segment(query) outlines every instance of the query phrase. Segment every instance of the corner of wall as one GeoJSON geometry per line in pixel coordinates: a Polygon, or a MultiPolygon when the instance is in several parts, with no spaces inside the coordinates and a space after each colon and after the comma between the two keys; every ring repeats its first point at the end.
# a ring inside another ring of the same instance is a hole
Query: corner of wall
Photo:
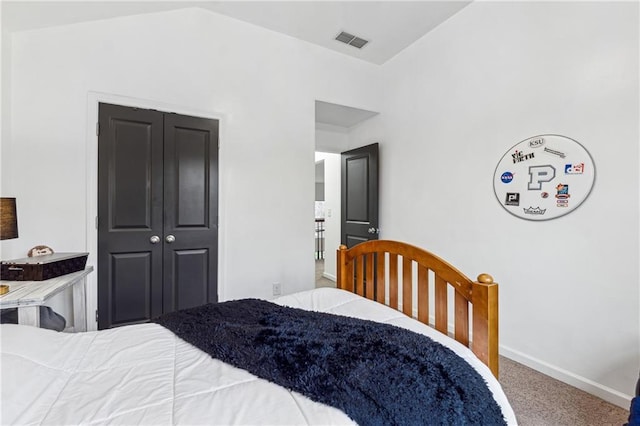
{"type": "MultiPolygon", "coordinates": [[[[0,44],[1,48],[0,65],[0,165],[0,195],[9,195],[8,176],[10,176],[10,163],[7,158],[7,155],[10,151],[9,147],[11,138],[11,73],[12,37],[11,33],[3,29],[0,34],[0,44]]],[[[3,249],[12,242],[3,242],[0,245],[0,258],[3,257],[3,249]]],[[[2,18],[2,8],[0,8],[0,22],[2,18]]]]}

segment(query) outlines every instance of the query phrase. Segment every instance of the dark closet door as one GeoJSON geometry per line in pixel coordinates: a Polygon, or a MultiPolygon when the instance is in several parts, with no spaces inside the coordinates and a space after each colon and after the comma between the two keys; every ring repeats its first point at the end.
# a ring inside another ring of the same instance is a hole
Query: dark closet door
{"type": "Polygon", "coordinates": [[[164,177],[165,181],[164,200],[165,209],[164,228],[164,313],[217,301],[218,180],[218,121],[171,114],[166,114],[164,127],[165,145],[164,177]]]}
{"type": "Polygon", "coordinates": [[[107,104],[99,104],[98,168],[98,329],[147,321],[163,313],[217,301],[218,121],[107,104]]]}

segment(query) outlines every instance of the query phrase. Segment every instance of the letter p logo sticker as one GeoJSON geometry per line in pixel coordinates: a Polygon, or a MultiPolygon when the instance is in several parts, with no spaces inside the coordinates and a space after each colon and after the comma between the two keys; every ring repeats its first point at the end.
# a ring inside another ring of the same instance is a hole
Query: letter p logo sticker
{"type": "Polygon", "coordinates": [[[542,190],[542,182],[549,182],[555,178],[555,168],[550,165],[542,165],[538,166],[529,166],[529,173],[530,179],[528,185],[528,190],[542,190]]]}

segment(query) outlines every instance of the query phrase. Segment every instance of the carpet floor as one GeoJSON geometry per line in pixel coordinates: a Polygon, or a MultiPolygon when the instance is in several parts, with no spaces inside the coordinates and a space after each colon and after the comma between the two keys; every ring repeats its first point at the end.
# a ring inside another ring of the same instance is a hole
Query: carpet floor
{"type": "Polygon", "coordinates": [[[561,426],[568,425],[605,426],[614,425],[619,426],[627,422],[629,411],[612,404],[572,386],[552,378],[507,358],[500,356],[500,382],[506,395],[515,412],[519,425],[524,426],[561,426]]]}
{"type": "MultiPolygon", "coordinates": [[[[620,426],[628,421],[629,411],[607,402],[572,386],[564,383],[507,358],[500,356],[500,382],[521,426],[620,426]]],[[[324,268],[324,261],[316,260],[316,287],[335,287],[337,283],[322,276],[324,268]]]]}

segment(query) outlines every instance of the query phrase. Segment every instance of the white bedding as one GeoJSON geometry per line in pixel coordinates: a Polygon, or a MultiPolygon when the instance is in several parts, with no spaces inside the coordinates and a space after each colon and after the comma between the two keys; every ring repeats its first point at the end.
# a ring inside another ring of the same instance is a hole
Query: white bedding
{"type": "MultiPolygon", "coordinates": [[[[335,408],[314,402],[296,392],[292,392],[217,360],[178,338],[171,332],[156,324],[135,325],[94,332],[67,334],[31,327],[5,324],[0,327],[1,341],[1,363],[0,420],[1,424],[236,424],[324,424],[354,424],[345,414],[335,408]]],[[[342,290],[323,288],[282,297],[274,301],[283,305],[385,322],[427,335],[449,347],[469,362],[487,381],[509,424],[516,424],[515,416],[500,386],[487,367],[476,358],[470,350],[455,341],[392,309],[342,290]]]]}

